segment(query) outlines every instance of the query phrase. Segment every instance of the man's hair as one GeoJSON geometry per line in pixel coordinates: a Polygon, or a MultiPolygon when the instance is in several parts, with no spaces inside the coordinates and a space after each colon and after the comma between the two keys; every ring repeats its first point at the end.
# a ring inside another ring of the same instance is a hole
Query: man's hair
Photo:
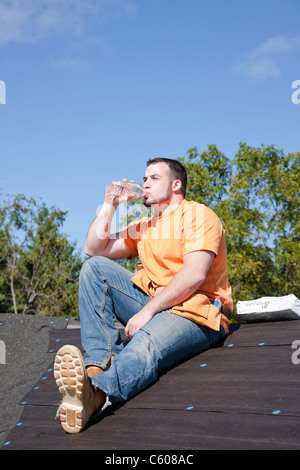
{"type": "Polygon", "coordinates": [[[183,194],[184,198],[186,194],[187,178],[187,173],[185,168],[179,161],[167,158],[156,157],[158,158],[154,158],[147,161],[147,167],[152,164],[156,164],[162,162],[167,164],[170,170],[172,179],[173,180],[177,179],[181,181],[181,190],[183,194]]]}

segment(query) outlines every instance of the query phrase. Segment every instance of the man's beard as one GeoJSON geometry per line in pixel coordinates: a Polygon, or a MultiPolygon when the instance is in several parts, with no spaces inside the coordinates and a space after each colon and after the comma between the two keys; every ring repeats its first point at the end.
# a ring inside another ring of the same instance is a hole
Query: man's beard
{"type": "Polygon", "coordinates": [[[144,206],[147,207],[151,207],[152,205],[164,203],[165,201],[166,205],[170,199],[172,195],[172,191],[171,187],[172,187],[171,181],[170,183],[166,189],[166,190],[165,194],[155,198],[156,199],[151,200],[151,194],[150,197],[148,199],[144,199],[144,206]]]}

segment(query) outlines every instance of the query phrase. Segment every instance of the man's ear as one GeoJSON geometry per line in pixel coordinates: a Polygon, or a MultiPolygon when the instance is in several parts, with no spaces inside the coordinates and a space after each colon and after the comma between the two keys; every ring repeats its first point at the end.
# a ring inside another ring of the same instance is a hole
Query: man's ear
{"type": "Polygon", "coordinates": [[[172,181],[172,187],[173,191],[177,193],[177,192],[181,191],[182,184],[180,180],[178,179],[172,181]]]}

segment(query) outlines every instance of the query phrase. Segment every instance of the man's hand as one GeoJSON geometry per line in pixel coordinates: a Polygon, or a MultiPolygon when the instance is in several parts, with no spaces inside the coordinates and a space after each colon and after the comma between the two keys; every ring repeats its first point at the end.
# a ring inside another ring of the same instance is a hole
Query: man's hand
{"type": "MultiPolygon", "coordinates": [[[[105,201],[111,204],[115,208],[119,205],[127,201],[130,201],[134,196],[129,194],[131,193],[126,190],[127,189],[123,189],[120,193],[119,195],[111,194],[107,192],[106,193],[105,197],[105,201]]],[[[128,183],[128,179],[122,179],[121,183],[128,183]]],[[[129,182],[134,184],[134,183],[133,179],[129,182]]],[[[121,187],[120,183],[116,182],[116,187],[119,183],[121,187]]]]}
{"type": "MultiPolygon", "coordinates": [[[[149,304],[145,306],[142,309],[130,319],[127,324],[125,330],[125,335],[129,338],[131,339],[136,332],[153,318],[154,314],[150,312],[149,308],[149,304]]],[[[156,295],[162,291],[165,287],[162,287],[162,286],[157,288],[155,295],[156,295]]]]}
{"type": "Polygon", "coordinates": [[[125,334],[130,340],[136,332],[152,319],[153,315],[147,309],[145,305],[142,310],[133,316],[128,322],[125,329],[125,334]]]}
{"type": "MultiPolygon", "coordinates": [[[[86,254],[91,257],[94,256],[104,256],[110,259],[119,259],[128,258],[131,253],[124,239],[116,234],[114,234],[111,238],[110,233],[111,222],[114,215],[116,207],[123,202],[131,200],[134,196],[125,189],[119,195],[111,194],[106,190],[105,200],[90,227],[85,242],[84,250],[86,254]]],[[[121,183],[127,183],[128,179],[123,179],[121,183]]],[[[134,183],[132,180],[130,183],[134,183]]]]}

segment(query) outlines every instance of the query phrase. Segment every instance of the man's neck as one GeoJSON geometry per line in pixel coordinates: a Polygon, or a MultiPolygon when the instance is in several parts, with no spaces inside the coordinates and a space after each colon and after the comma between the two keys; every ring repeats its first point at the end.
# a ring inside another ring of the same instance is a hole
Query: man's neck
{"type": "Polygon", "coordinates": [[[159,217],[164,215],[174,210],[180,205],[181,201],[185,198],[181,195],[173,195],[173,196],[170,200],[162,202],[163,203],[153,204],[153,206],[152,206],[155,212],[155,217],[159,217]]]}

